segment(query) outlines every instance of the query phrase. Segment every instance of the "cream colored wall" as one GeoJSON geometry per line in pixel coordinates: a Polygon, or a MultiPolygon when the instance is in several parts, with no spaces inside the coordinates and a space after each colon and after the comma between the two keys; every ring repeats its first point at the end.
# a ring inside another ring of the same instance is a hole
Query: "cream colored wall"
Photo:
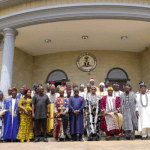
{"type": "Polygon", "coordinates": [[[93,50],[89,51],[82,51],[66,52],[56,53],[34,57],[33,83],[40,83],[46,86],[45,83],[47,77],[50,72],[56,69],[60,69],[64,71],[68,76],[71,82],[71,84],[75,82],[79,85],[81,82],[85,84],[88,83],[90,78],[93,77],[95,78],[95,83],[97,87],[100,82],[104,82],[104,81],[109,70],[115,67],[119,67],[123,69],[127,72],[130,79],[132,80],[128,82],[128,83],[132,85],[134,91],[136,91],[140,88],[138,84],[141,79],[141,71],[140,58],[140,54],[138,53],[129,52],[113,51],[104,51],[93,50]],[[89,76],[87,72],[83,72],[79,70],[76,64],[76,61],[79,55],[86,52],[91,53],[97,58],[97,67],[92,72],[91,71],[89,76]]]}
{"type": "Polygon", "coordinates": [[[28,88],[32,89],[33,85],[33,56],[30,55],[16,48],[15,47],[14,57],[13,74],[12,83],[12,87],[16,87],[18,90],[19,93],[20,89],[23,85],[27,85],[28,88]]]}
{"type": "Polygon", "coordinates": [[[47,6],[58,5],[64,4],[79,3],[95,3],[93,2],[97,3],[100,2],[105,3],[103,2],[108,3],[117,3],[115,2],[122,3],[130,3],[143,4],[150,5],[150,0],[39,0],[31,2],[30,2],[18,5],[4,9],[0,10],[0,16],[2,16],[13,13],[25,10],[41,7],[47,6]]]}
{"type": "Polygon", "coordinates": [[[147,48],[141,52],[141,66],[142,76],[142,80],[148,85],[148,89],[150,89],[150,47],[148,48],[147,48]]]}

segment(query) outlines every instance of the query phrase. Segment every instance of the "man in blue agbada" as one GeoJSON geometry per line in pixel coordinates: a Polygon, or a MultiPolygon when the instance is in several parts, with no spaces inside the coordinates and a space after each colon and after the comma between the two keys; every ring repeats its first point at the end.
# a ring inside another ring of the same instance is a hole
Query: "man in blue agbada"
{"type": "Polygon", "coordinates": [[[71,129],[72,139],[73,141],[77,141],[77,134],[79,134],[79,141],[83,141],[82,137],[83,133],[83,110],[85,106],[85,102],[83,97],[79,96],[79,89],[80,88],[76,87],[74,89],[74,96],[69,99],[69,106],[71,110],[71,115],[70,113],[71,121],[71,129]]]}
{"type": "Polygon", "coordinates": [[[19,113],[18,104],[19,100],[20,99],[16,98],[17,94],[17,89],[15,88],[13,88],[12,93],[12,97],[10,98],[6,101],[6,105],[5,109],[7,110],[5,114],[4,123],[4,129],[3,140],[7,140],[11,139],[12,141],[16,141],[17,139],[17,135],[19,128],[19,113]]]}

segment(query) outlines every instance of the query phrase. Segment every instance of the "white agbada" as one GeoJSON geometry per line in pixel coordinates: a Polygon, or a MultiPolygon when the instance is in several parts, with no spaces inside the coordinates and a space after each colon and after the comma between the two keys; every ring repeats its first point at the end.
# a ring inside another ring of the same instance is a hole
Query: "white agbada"
{"type": "Polygon", "coordinates": [[[13,99],[12,97],[12,125],[13,123],[14,110],[16,99],[13,99]]]}
{"type": "Polygon", "coordinates": [[[79,96],[83,97],[85,99],[86,94],[85,91],[79,91],[79,96]]]}
{"type": "Polygon", "coordinates": [[[114,90],[113,93],[113,97],[120,97],[123,92],[119,90],[117,91],[114,90]]]}
{"type": "MultiPolygon", "coordinates": [[[[140,100],[140,94],[136,94],[137,98],[136,96],[137,107],[136,105],[136,111],[140,112],[139,113],[138,124],[138,131],[140,132],[145,128],[150,128],[150,94],[147,93],[148,101],[148,106],[146,107],[143,107],[140,100]]],[[[145,94],[143,95],[142,93],[142,101],[144,106],[146,105],[146,98],[145,94]]]]}

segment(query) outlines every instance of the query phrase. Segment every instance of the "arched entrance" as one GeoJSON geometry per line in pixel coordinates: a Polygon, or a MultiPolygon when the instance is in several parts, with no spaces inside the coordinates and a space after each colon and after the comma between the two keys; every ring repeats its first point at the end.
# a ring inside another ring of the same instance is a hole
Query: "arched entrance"
{"type": "Polygon", "coordinates": [[[112,68],[107,74],[107,78],[106,76],[105,82],[109,81],[109,82],[111,86],[115,83],[118,82],[120,86],[120,90],[124,91],[122,90],[124,90],[124,85],[128,82],[126,81],[130,81],[130,80],[127,73],[126,72],[126,71],[121,68],[112,68]]]}
{"type": "Polygon", "coordinates": [[[46,83],[50,83],[51,81],[55,81],[55,86],[60,85],[61,85],[61,80],[64,78],[66,78],[66,81],[69,82],[70,80],[68,78],[67,74],[62,70],[57,69],[52,71],[51,71],[47,77],[46,82],[46,83]]]}

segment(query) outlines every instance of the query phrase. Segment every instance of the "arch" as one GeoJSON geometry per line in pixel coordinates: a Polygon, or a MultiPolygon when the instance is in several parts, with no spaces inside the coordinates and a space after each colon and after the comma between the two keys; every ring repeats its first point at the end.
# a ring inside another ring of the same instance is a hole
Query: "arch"
{"type": "Polygon", "coordinates": [[[110,70],[109,71],[107,74],[107,76],[105,80],[105,82],[108,81],[130,81],[130,80],[127,73],[126,72],[126,71],[121,68],[115,67],[117,68],[113,68],[110,70]]]}
{"type": "Polygon", "coordinates": [[[83,3],[80,3],[76,4],[67,4],[51,6],[47,6],[38,8],[31,9],[13,13],[0,17],[0,32],[5,28],[19,28],[32,25],[50,22],[66,21],[73,20],[97,19],[117,19],[145,21],[150,22],[150,15],[149,10],[150,12],[150,6],[148,5],[128,3],[83,3]]]}
{"type": "Polygon", "coordinates": [[[51,71],[47,77],[46,82],[46,83],[50,83],[51,81],[55,81],[55,83],[61,82],[63,78],[67,78],[66,79],[67,82],[71,81],[69,80],[67,75],[63,70],[57,69],[52,71],[51,71]]]}

